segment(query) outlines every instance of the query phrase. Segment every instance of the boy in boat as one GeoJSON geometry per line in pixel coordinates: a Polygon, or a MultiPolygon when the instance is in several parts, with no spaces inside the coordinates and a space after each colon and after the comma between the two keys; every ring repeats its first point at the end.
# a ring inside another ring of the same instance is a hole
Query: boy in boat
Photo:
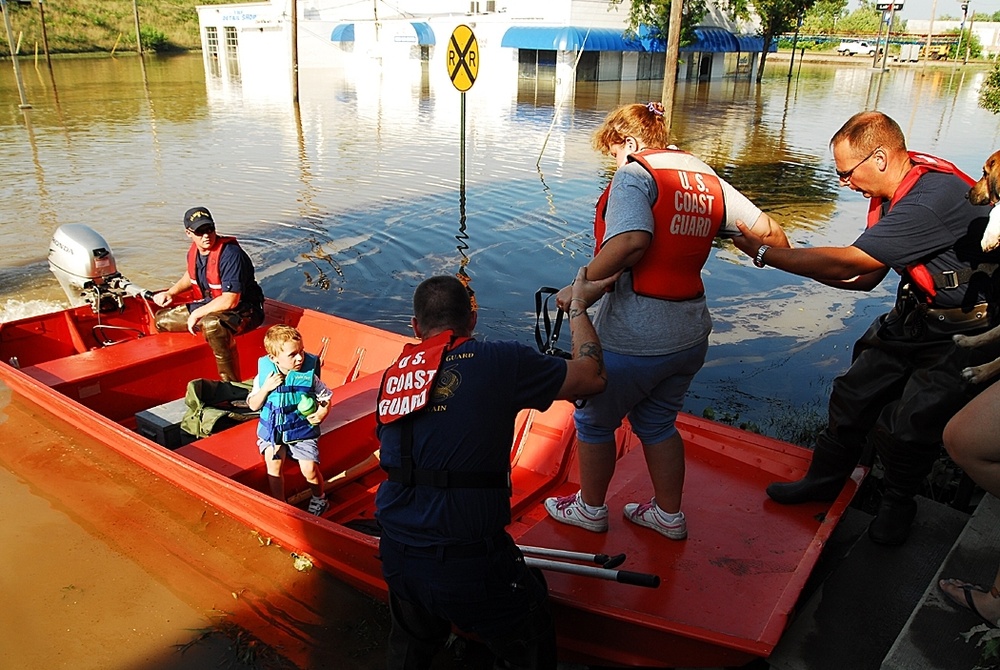
{"type": "Polygon", "coordinates": [[[188,251],[186,272],[171,288],[155,294],[152,299],[161,309],[155,314],[155,324],[158,331],[179,332],[187,330],[193,334],[200,330],[213,351],[221,381],[240,381],[235,335],[254,329],[263,322],[263,293],[256,281],[252,262],[233,237],[218,236],[212,214],[204,207],[193,207],[186,212],[183,220],[186,234],[192,243],[188,251]],[[198,296],[195,302],[174,305],[174,297],[193,288],[198,296]]]}
{"type": "Polygon", "coordinates": [[[477,319],[467,288],[453,276],[432,277],[419,285],[414,293],[411,325],[420,342],[408,345],[384,376],[377,409],[381,464],[389,476],[376,493],[377,518],[382,528],[380,550],[383,571],[388,587],[392,623],[387,652],[388,669],[428,668],[454,626],[479,638],[510,668],[556,668],[555,625],[546,605],[547,591],[543,580],[527,568],[519,548],[504,529],[511,521],[510,490],[510,456],[516,413],[524,408],[545,409],[555,400],[587,397],[601,392],[606,384],[601,347],[586,310],[615,279],[591,283],[581,269],[573,286],[569,320],[573,345],[573,360],[546,355],[516,342],[481,342],[471,338],[477,319]]]}
{"type": "Polygon", "coordinates": [[[281,324],[268,328],[263,342],[268,355],[259,358],[258,369],[246,404],[253,410],[261,410],[257,433],[257,444],[265,462],[271,496],[285,501],[282,468],[285,457],[289,455],[296,459],[312,493],[308,508],[310,514],[321,516],[328,506],[324,491],[324,481],[319,466],[318,439],[320,435],[319,425],[329,412],[329,401],[333,394],[319,377],[319,362],[316,356],[305,353],[300,333],[292,326],[281,324]]]}

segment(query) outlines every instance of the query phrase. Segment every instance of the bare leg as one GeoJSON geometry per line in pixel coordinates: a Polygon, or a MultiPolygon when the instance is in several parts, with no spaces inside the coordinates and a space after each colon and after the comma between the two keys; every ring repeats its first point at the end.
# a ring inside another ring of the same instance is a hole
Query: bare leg
{"type": "Polygon", "coordinates": [[[649,445],[642,445],[648,470],[652,481],[656,503],[659,508],[665,512],[676,513],[680,511],[685,471],[684,444],[679,432],[674,435],[660,442],[649,445]]]}
{"type": "Polygon", "coordinates": [[[1000,384],[993,384],[971,401],[951,419],[944,430],[943,439],[947,451],[959,466],[980,486],[996,497],[1000,498],[1000,441],[996,440],[1000,432],[1000,384]]]}
{"type": "Polygon", "coordinates": [[[306,461],[304,460],[300,462],[300,469],[302,473],[309,485],[313,496],[318,498],[322,498],[324,494],[324,481],[320,470],[317,463],[313,461],[306,461]]]}
{"type": "Polygon", "coordinates": [[[615,470],[616,460],[616,446],[614,441],[602,443],[590,443],[578,440],[578,450],[580,465],[582,498],[586,504],[599,507],[604,505],[609,485],[615,470]]]}
{"type": "MultiPolygon", "coordinates": [[[[951,419],[944,430],[943,439],[947,451],[955,461],[977,484],[996,497],[1000,497],[1000,442],[996,441],[1000,430],[1000,384],[993,384],[971,401],[951,419]]],[[[955,602],[967,608],[966,589],[978,614],[995,625],[1000,617],[1000,597],[993,597],[988,587],[968,588],[970,584],[956,579],[941,579],[938,587],[955,602]]],[[[1000,569],[991,585],[996,589],[1000,589],[1000,569]]]]}
{"type": "Polygon", "coordinates": [[[282,467],[284,460],[284,448],[272,445],[264,449],[262,453],[266,468],[268,477],[268,484],[271,496],[281,501],[285,501],[284,489],[282,473],[282,467]],[[278,458],[274,458],[277,449],[278,458]]]}

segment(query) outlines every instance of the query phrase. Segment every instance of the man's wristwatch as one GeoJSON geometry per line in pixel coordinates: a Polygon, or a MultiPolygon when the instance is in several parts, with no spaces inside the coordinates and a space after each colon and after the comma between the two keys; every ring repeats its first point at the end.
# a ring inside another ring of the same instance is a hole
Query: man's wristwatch
{"type": "Polygon", "coordinates": [[[753,260],[753,263],[756,267],[761,268],[765,267],[764,259],[764,254],[770,249],[770,245],[761,245],[758,250],[753,260]]]}

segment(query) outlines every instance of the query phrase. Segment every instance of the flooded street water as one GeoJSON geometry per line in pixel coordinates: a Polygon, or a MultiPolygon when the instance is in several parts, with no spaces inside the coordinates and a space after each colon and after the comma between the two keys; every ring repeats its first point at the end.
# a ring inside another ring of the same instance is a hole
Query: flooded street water
{"type": "MultiPolygon", "coordinates": [[[[48,240],[59,225],[84,222],[106,237],[125,276],[150,289],[168,286],[183,272],[186,243],[180,220],[185,209],[198,204],[211,208],[222,233],[235,234],[252,257],[267,296],[406,333],[413,287],[432,273],[467,275],[481,308],[478,336],[533,341],[534,291],[567,283],[591,253],[594,202],[611,175],[611,162],[592,151],[589,138],[607,111],[621,103],[659,99],[661,82],[579,84],[571,96],[557,96],[551,81],[481,81],[467,94],[466,165],[461,165],[459,94],[428,76],[372,71],[303,70],[298,108],[285,90],[207,79],[200,55],[147,58],[144,72],[136,58],[55,60],[53,73],[22,60],[30,111],[22,114],[11,67],[0,67],[0,231],[0,321],[64,305],[64,295],[46,267],[48,240]]],[[[0,617],[0,648],[21,667],[127,668],[196,667],[179,664],[172,645],[190,640],[212,610],[234,611],[249,628],[267,629],[286,605],[303,614],[303,649],[356,618],[377,625],[379,610],[352,591],[320,576],[294,573],[287,558],[200,504],[179,501],[170,488],[81,437],[55,439],[45,432],[60,429],[50,418],[34,416],[15,402],[6,408],[0,462],[0,553],[6,609],[0,617]],[[174,544],[149,548],[150,531],[129,540],[150,513],[174,544]],[[66,448],[56,455],[34,447],[47,441],[66,448]],[[232,596],[242,582],[259,600],[232,596]],[[124,519],[108,519],[109,510],[129,510],[124,519]],[[275,590],[286,600],[274,604],[264,595],[275,590]],[[199,564],[191,552],[204,550],[211,558],[199,564]],[[155,510],[180,509],[168,520],[155,510]]],[[[795,245],[850,244],[863,228],[867,201],[837,186],[828,139],[852,113],[877,107],[899,121],[912,149],[941,155],[975,176],[1000,141],[999,119],[975,104],[986,70],[895,68],[883,74],[865,66],[804,65],[791,81],[781,61],[772,64],[761,87],[746,81],[679,82],[673,132],[677,145],[699,156],[785,226],[795,245]]],[[[766,434],[789,439],[800,425],[824,414],[831,380],[849,365],[851,344],[891,301],[893,282],[864,294],[839,291],[771,269],[757,270],[728,243],[719,243],[703,273],[714,323],[707,363],[692,386],[685,410],[753,424],[766,434]]],[[[357,648],[327,667],[382,667],[381,655],[355,634],[357,648]]],[[[291,657],[314,663],[300,648],[291,657]]]]}

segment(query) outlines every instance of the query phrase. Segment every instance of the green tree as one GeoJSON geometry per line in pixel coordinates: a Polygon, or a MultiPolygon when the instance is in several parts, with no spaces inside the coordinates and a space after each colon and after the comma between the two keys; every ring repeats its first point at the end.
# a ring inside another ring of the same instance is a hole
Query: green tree
{"type": "Polygon", "coordinates": [[[829,34],[837,32],[840,20],[845,16],[848,0],[817,0],[813,7],[806,12],[805,18],[801,29],[803,33],[812,35],[829,34]]]}
{"type": "MultiPolygon", "coordinates": [[[[764,47],[756,79],[757,83],[761,82],[769,47],[776,38],[795,27],[799,17],[804,15],[815,4],[816,0],[754,0],[752,5],[761,22],[761,29],[760,33],[763,39],[764,47]]],[[[748,0],[728,0],[728,11],[732,17],[747,18],[750,14],[750,5],[748,0]]]]}
{"type": "Polygon", "coordinates": [[[960,38],[949,48],[949,59],[964,60],[967,48],[969,53],[969,58],[978,58],[982,52],[982,45],[977,35],[968,28],[961,30],[955,28],[948,31],[946,34],[958,36],[961,31],[960,38]]]}
{"type": "MultiPolygon", "coordinates": [[[[649,37],[662,40],[666,45],[669,23],[669,16],[671,0],[632,0],[629,10],[628,27],[628,32],[634,35],[638,33],[641,25],[650,30],[649,37]]],[[[695,39],[694,29],[701,21],[707,10],[705,0],[684,0],[680,34],[680,45],[684,46],[693,43],[695,39]]],[[[610,6],[615,7],[623,4],[626,0],[610,0],[610,6]]]]}
{"type": "Polygon", "coordinates": [[[1000,113],[1000,61],[998,61],[986,78],[980,90],[978,104],[983,108],[996,114],[1000,113]]]}
{"type": "Polygon", "coordinates": [[[838,25],[838,33],[845,35],[875,35],[879,32],[882,16],[882,12],[876,9],[873,3],[863,2],[861,6],[841,19],[838,25]]]}
{"type": "MultiPolygon", "coordinates": [[[[765,44],[756,81],[761,82],[769,46],[776,38],[796,25],[798,18],[814,5],[817,0],[754,0],[752,4],[753,10],[761,19],[761,35],[765,44]]],[[[636,33],[642,25],[649,26],[655,35],[666,36],[669,23],[670,0],[632,0],[629,12],[629,32],[636,33]]],[[[705,0],[687,0],[684,5],[684,17],[681,28],[681,45],[689,44],[694,41],[694,29],[706,12],[705,0]]],[[[720,0],[720,7],[734,18],[749,18],[751,11],[751,0],[720,0]]],[[[625,0],[608,0],[613,8],[621,4],[625,0]]]]}

